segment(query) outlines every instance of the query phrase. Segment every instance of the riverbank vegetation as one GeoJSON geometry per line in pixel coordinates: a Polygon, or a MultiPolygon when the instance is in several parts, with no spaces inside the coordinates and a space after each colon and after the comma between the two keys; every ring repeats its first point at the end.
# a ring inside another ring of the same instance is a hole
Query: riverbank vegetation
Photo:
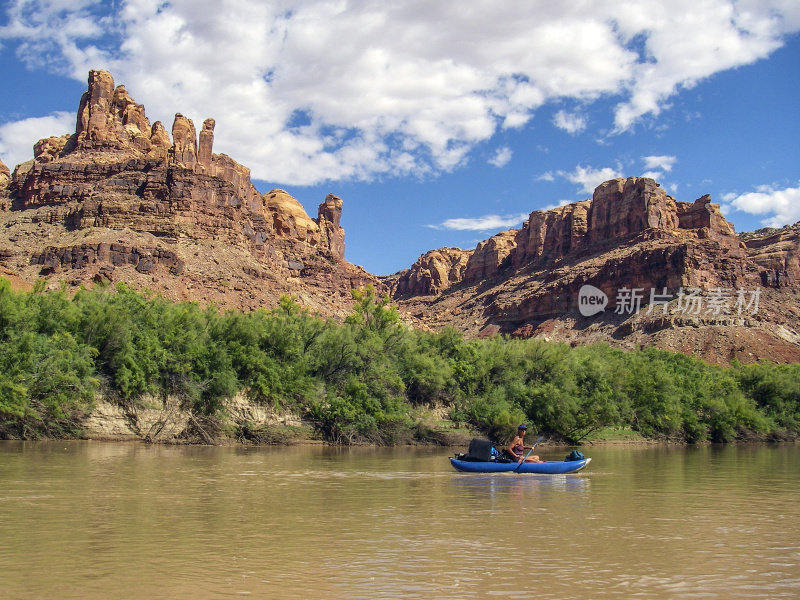
{"type": "MultiPolygon", "coordinates": [[[[324,320],[305,311],[287,297],[272,311],[225,312],[191,303],[174,303],[120,286],[82,290],[71,297],[61,291],[45,291],[42,284],[30,292],[16,292],[0,277],[0,438],[80,437],[82,421],[98,395],[121,406],[135,406],[145,398],[176,399],[200,418],[221,418],[225,400],[240,392],[255,403],[300,414],[320,438],[336,443],[389,444],[437,440],[437,423],[420,416],[434,408],[456,426],[462,425],[501,442],[523,421],[536,431],[574,444],[605,427],[626,428],[645,438],[694,442],[796,436],[800,429],[800,365],[736,365],[726,368],[711,366],[696,359],[651,348],[629,352],[601,345],[571,347],[560,343],[502,338],[467,340],[451,328],[435,333],[413,330],[402,323],[395,308],[371,289],[355,292],[355,310],[342,322],[324,320]]],[[[247,427],[228,435],[247,438],[247,427]]]]}

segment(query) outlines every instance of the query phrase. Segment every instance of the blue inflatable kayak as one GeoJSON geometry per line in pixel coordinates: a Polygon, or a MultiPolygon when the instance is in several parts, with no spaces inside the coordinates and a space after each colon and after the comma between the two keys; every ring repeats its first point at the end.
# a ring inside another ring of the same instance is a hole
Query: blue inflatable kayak
{"type": "Polygon", "coordinates": [[[591,458],[572,461],[549,461],[536,463],[528,462],[520,464],[515,462],[507,463],[488,461],[466,461],[455,458],[450,458],[452,466],[458,471],[474,473],[497,473],[510,472],[544,474],[562,474],[573,473],[581,470],[591,462],[591,458]]]}

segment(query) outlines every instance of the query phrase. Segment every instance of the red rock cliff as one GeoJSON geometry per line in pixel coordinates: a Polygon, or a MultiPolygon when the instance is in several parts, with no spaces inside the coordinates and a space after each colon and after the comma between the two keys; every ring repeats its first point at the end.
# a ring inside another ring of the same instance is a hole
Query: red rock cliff
{"type": "Polygon", "coordinates": [[[674,200],[649,178],[630,178],[608,181],[597,187],[591,199],[544,211],[534,211],[520,229],[500,233],[467,252],[467,268],[451,272],[446,285],[441,285],[441,271],[427,266],[438,252],[428,252],[410,269],[395,276],[395,295],[403,311],[430,327],[451,325],[471,334],[489,335],[498,332],[521,336],[541,335],[574,343],[585,341],[608,341],[631,348],[644,343],[698,355],[721,364],[735,358],[749,362],[763,356],[780,361],[800,359],[800,308],[796,297],[800,265],[800,226],[766,231],[746,237],[746,246],[707,195],[689,203],[674,200]],[[667,312],[661,303],[649,310],[648,303],[673,297],[690,288],[701,289],[706,296],[716,294],[727,303],[721,311],[675,315],[675,302],[667,312]],[[578,312],[579,292],[584,285],[595,286],[607,295],[609,309],[591,320],[578,312]],[[761,288],[760,313],[737,314],[734,304],[739,292],[754,293],[761,288]],[[630,310],[616,311],[624,297],[635,289],[638,299],[630,310]]]}
{"type": "Polygon", "coordinates": [[[284,192],[276,191],[261,195],[251,182],[249,170],[228,156],[213,153],[215,120],[206,118],[198,135],[192,119],[176,113],[171,137],[159,121],[151,126],[142,107],[106,71],[91,71],[87,91],[80,100],[75,134],[41,140],[35,147],[34,160],[18,166],[10,178],[0,168],[0,186],[7,182],[0,205],[5,237],[0,237],[0,257],[6,266],[31,278],[42,276],[76,285],[94,279],[125,280],[142,287],[153,287],[175,297],[214,301],[248,308],[276,302],[281,293],[291,293],[312,308],[331,315],[346,312],[350,302],[350,288],[371,283],[378,285],[377,279],[344,260],[344,231],[340,225],[343,200],[331,195],[320,206],[317,220],[311,219],[299,203],[284,192]]]}
{"type": "MultiPolygon", "coordinates": [[[[469,256],[466,268],[458,279],[450,279],[448,286],[424,281],[425,276],[433,277],[436,271],[415,269],[415,286],[398,288],[398,295],[415,294],[413,290],[442,291],[451,285],[459,283],[471,284],[504,277],[521,268],[543,269],[554,266],[564,259],[590,256],[636,240],[653,239],[670,240],[683,248],[685,242],[694,246],[705,245],[724,250],[726,257],[744,260],[745,250],[730,224],[722,216],[717,205],[711,204],[708,195],[692,203],[679,202],[665,193],[655,181],[645,178],[612,179],[598,186],[591,199],[543,211],[534,211],[520,229],[503,232],[479,244],[469,256]]],[[[692,259],[693,253],[687,251],[685,260],[697,262],[696,268],[690,271],[688,266],[679,274],[674,268],[668,276],[658,279],[689,284],[709,283],[716,278],[731,284],[743,276],[742,270],[731,279],[729,270],[717,278],[712,270],[704,270],[704,259],[692,259]]],[[[629,272],[632,284],[652,280],[644,265],[629,272]]],[[[677,250],[661,261],[670,264],[682,250],[677,250]]]]}
{"type": "Polygon", "coordinates": [[[440,294],[452,285],[461,282],[464,278],[466,267],[472,251],[451,247],[430,251],[419,257],[412,267],[385,279],[395,297],[414,296],[424,296],[440,294]]]}
{"type": "Polygon", "coordinates": [[[766,287],[795,288],[800,284],[800,223],[780,229],[770,229],[760,230],[743,236],[746,245],[749,258],[761,268],[760,276],[762,285],[766,287]]]}

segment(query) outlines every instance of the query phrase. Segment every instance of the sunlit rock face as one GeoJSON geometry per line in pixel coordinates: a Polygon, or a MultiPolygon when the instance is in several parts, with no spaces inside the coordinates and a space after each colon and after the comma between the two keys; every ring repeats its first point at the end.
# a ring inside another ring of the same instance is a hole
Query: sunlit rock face
{"type": "Polygon", "coordinates": [[[520,229],[501,232],[469,251],[459,251],[460,261],[466,256],[466,266],[446,280],[448,249],[428,252],[409,269],[387,279],[401,308],[427,328],[451,325],[471,335],[508,334],[521,337],[542,337],[577,343],[602,341],[630,348],[648,344],[696,355],[717,363],[764,358],[781,361],[800,360],[800,308],[798,282],[800,275],[800,224],[780,230],[764,230],[740,237],[707,195],[688,203],[671,198],[652,178],[633,178],[609,180],[597,187],[591,199],[532,213],[520,229]],[[586,285],[607,297],[607,308],[588,318],[579,313],[577,298],[586,285]],[[686,290],[701,290],[711,309],[681,313],[678,298],[686,290]]]}
{"type": "Polygon", "coordinates": [[[78,286],[95,281],[127,282],[137,287],[155,289],[169,297],[205,301],[243,308],[275,305],[282,294],[289,294],[311,309],[327,315],[344,315],[351,306],[350,289],[371,284],[383,289],[378,279],[345,261],[345,237],[340,222],[344,201],[330,194],[319,206],[317,218],[311,219],[296,199],[278,189],[262,195],[251,182],[250,170],[226,155],[213,152],[215,120],[206,118],[198,134],[192,119],[176,113],[170,134],[160,121],[151,125],[142,106],[134,101],[124,86],[116,86],[109,72],[91,71],[87,90],[80,100],[74,134],[40,140],[34,147],[34,159],[17,167],[12,174],[0,163],[0,212],[4,226],[0,242],[0,259],[3,265],[27,279],[41,277],[78,286]]]}

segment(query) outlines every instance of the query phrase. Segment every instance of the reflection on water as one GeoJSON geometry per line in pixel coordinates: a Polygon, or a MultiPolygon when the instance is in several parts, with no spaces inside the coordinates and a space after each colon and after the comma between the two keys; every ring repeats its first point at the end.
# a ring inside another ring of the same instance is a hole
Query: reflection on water
{"type": "Polygon", "coordinates": [[[515,474],[493,475],[476,474],[472,476],[467,476],[453,479],[453,484],[457,488],[456,493],[475,493],[482,497],[500,495],[522,495],[539,492],[556,490],[564,492],[584,492],[590,484],[590,479],[581,474],[567,475],[527,475],[523,477],[515,474]]]}
{"type": "Polygon", "coordinates": [[[84,442],[78,443],[0,443],[0,563],[3,598],[226,598],[242,594],[263,598],[527,598],[797,598],[800,594],[799,446],[592,449],[593,463],[584,471],[573,475],[462,474],[451,469],[444,449],[298,448],[180,447],[84,442]]]}

